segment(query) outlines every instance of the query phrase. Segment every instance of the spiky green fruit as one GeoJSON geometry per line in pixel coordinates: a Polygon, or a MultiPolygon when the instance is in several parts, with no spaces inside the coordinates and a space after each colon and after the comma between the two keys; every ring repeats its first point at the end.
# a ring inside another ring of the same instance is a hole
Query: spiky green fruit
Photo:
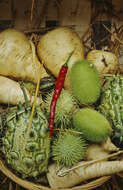
{"type": "MultiPolygon", "coordinates": [[[[61,93],[57,101],[56,105],[55,114],[55,118],[54,123],[57,125],[61,124],[59,125],[65,126],[69,124],[71,120],[72,116],[73,113],[76,108],[76,104],[77,105],[75,100],[71,93],[69,91],[62,89],[61,93]]],[[[53,93],[51,93],[46,96],[45,103],[45,107],[48,117],[50,113],[50,107],[54,91],[51,92],[53,93]]]]}
{"type": "Polygon", "coordinates": [[[59,136],[54,141],[52,147],[52,152],[53,160],[54,160],[60,165],[64,167],[69,167],[69,168],[76,164],[81,160],[83,159],[87,145],[86,146],[85,140],[76,133],[68,130],[69,131],[61,132],[59,136]]]}
{"type": "Polygon", "coordinates": [[[80,103],[85,104],[91,104],[95,102],[96,102],[99,97],[100,93],[100,81],[98,72],[95,66],[90,62],[86,60],[82,60],[84,61],[79,61],[74,64],[73,65],[71,69],[70,79],[71,83],[71,86],[73,94],[80,102],[80,103]]]}
{"type": "Polygon", "coordinates": [[[102,90],[101,103],[99,107],[100,112],[109,120],[112,126],[113,130],[112,136],[112,140],[115,140],[117,144],[118,145],[123,144],[123,76],[114,76],[116,75],[107,77],[106,78],[105,84],[102,90]]]}
{"type": "Polygon", "coordinates": [[[29,177],[35,177],[47,171],[48,163],[50,148],[50,141],[48,129],[48,122],[45,116],[41,110],[39,106],[35,108],[34,116],[32,121],[31,128],[29,134],[29,136],[27,136],[27,128],[28,126],[31,113],[31,107],[26,105],[26,107],[23,105],[18,108],[12,109],[5,113],[4,118],[3,126],[5,130],[1,140],[2,140],[2,145],[1,150],[4,154],[7,164],[16,172],[21,174],[22,178],[29,177]]]}
{"type": "Polygon", "coordinates": [[[79,110],[78,110],[73,117],[73,122],[74,126],[78,131],[82,132],[84,137],[88,140],[94,142],[102,142],[106,140],[107,138],[111,133],[111,128],[109,123],[107,119],[101,114],[97,111],[89,108],[83,108],[79,110]]]}

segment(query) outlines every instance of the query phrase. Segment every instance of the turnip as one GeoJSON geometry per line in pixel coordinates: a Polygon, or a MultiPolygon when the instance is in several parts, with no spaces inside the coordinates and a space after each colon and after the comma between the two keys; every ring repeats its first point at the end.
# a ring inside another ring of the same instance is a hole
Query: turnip
{"type": "Polygon", "coordinates": [[[116,73],[117,69],[118,71],[119,64],[118,57],[117,59],[116,55],[111,52],[100,50],[93,50],[89,52],[87,56],[87,60],[92,62],[96,67],[101,77],[106,74],[109,73],[107,74],[112,73],[116,73]]]}
{"type": "Polygon", "coordinates": [[[0,75],[17,78],[18,79],[31,81],[37,83],[39,77],[43,78],[43,77],[48,75],[43,67],[43,66],[39,61],[37,57],[35,52],[35,48],[34,44],[30,41],[28,39],[25,35],[25,34],[17,30],[13,29],[6,29],[0,33],[0,75]]]}
{"type": "MultiPolygon", "coordinates": [[[[20,84],[17,82],[6,77],[2,76],[0,76],[0,103],[9,104],[16,105],[20,103],[23,103],[25,101],[22,89],[20,88],[20,84]]],[[[27,96],[27,97],[31,104],[33,101],[34,97],[32,96],[31,95],[28,91],[28,90],[25,89],[27,96]]],[[[42,102],[42,99],[37,98],[36,103],[39,104],[42,102]]]]}
{"type": "Polygon", "coordinates": [[[112,152],[116,152],[120,149],[118,148],[111,142],[110,137],[108,137],[107,140],[102,143],[93,143],[89,144],[89,145],[86,151],[86,160],[93,160],[106,158],[106,160],[108,159],[108,155],[112,152]]]}
{"type": "Polygon", "coordinates": [[[59,27],[55,29],[52,29],[54,30],[48,32],[42,36],[41,36],[40,40],[38,44],[37,50],[39,57],[46,67],[57,77],[59,73],[61,67],[65,62],[69,54],[74,50],[74,52],[72,56],[68,65],[68,70],[65,82],[65,87],[66,89],[70,89],[70,78],[69,78],[71,66],[75,63],[73,62],[81,60],[84,58],[84,52],[82,43],[79,37],[76,32],[67,27],[59,27]]]}

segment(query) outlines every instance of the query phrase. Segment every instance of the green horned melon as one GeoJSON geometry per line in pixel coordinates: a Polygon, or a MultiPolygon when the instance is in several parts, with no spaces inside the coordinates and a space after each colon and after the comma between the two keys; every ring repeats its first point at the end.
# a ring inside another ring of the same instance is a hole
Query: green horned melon
{"type": "MultiPolygon", "coordinates": [[[[1,127],[5,127],[4,133],[1,138],[2,142],[2,145],[1,150],[4,154],[6,162],[11,168],[15,170],[15,172],[20,173],[22,177],[22,178],[31,177],[36,177],[41,174],[47,171],[48,161],[49,158],[50,144],[48,128],[48,123],[46,118],[39,106],[35,108],[35,110],[32,122],[30,131],[26,143],[27,132],[26,134],[28,124],[29,122],[31,111],[31,107],[22,105],[15,109],[11,109],[6,113],[4,113],[4,122],[0,122],[4,125],[1,127]]],[[[2,116],[1,114],[1,118],[3,118],[2,116]]]]}
{"type": "Polygon", "coordinates": [[[96,102],[100,95],[100,81],[98,72],[96,68],[93,64],[87,60],[84,60],[80,61],[74,63],[71,69],[71,71],[70,78],[72,91],[74,96],[79,100],[81,104],[91,104],[95,102],[96,102]]]}
{"type": "Polygon", "coordinates": [[[112,136],[112,140],[114,140],[117,144],[118,145],[123,144],[123,76],[117,75],[112,76],[106,77],[106,81],[102,90],[101,102],[99,108],[98,108],[103,115],[108,119],[112,126],[113,130],[112,136]]]}

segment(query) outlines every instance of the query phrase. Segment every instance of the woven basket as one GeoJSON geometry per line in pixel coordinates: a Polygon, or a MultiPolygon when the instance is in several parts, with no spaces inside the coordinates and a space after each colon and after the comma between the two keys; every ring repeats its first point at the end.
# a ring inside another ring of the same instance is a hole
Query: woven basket
{"type": "MultiPolygon", "coordinates": [[[[17,176],[5,166],[3,161],[1,159],[0,161],[0,168],[1,172],[13,181],[19,185],[27,189],[32,190],[51,190],[51,188],[46,186],[41,185],[30,182],[31,181],[24,180],[17,176]]],[[[87,189],[85,190],[90,190],[100,186],[110,179],[112,177],[110,176],[103,176],[85,184],[79,185],[81,186],[76,186],[71,188],[67,188],[61,189],[59,190],[83,190],[87,189]]]]}
{"type": "MultiPolygon", "coordinates": [[[[22,179],[16,175],[8,168],[7,167],[2,159],[0,157],[0,170],[3,174],[9,178],[14,182],[23,187],[30,190],[54,190],[48,186],[46,186],[32,182],[25,180],[22,179]]],[[[61,189],[61,188],[58,190],[91,190],[101,186],[111,178],[111,176],[104,176],[97,178],[90,181],[85,181],[87,182],[80,185],[75,186],[71,188],[65,188],[61,189]]],[[[123,65],[120,65],[121,69],[120,67],[120,71],[119,73],[123,74],[123,65]]],[[[123,178],[123,173],[117,173],[118,176],[122,178],[123,178]]]]}
{"type": "MultiPolygon", "coordinates": [[[[8,168],[7,167],[4,160],[0,158],[0,170],[3,174],[9,178],[17,184],[27,189],[32,190],[54,190],[47,185],[38,184],[33,182],[22,179],[16,175],[13,171],[8,168]]],[[[80,184],[82,185],[78,185],[70,188],[61,188],[58,190],[89,190],[94,189],[101,186],[106,182],[112,177],[112,175],[110,176],[106,175],[108,176],[104,176],[88,180],[83,183],[80,184]]],[[[111,158],[111,157],[115,158],[115,160],[119,160],[123,159],[123,150],[118,150],[120,151],[111,154],[104,158],[111,158]],[[116,158],[117,155],[117,159],[116,158]]],[[[95,162],[99,162],[103,160],[103,157],[102,159],[93,160],[91,161],[87,161],[89,162],[84,164],[86,165],[89,165],[95,163],[95,162]]],[[[116,173],[116,175],[123,179],[123,172],[119,172],[121,173],[116,173]]]]}
{"type": "MultiPolygon", "coordinates": [[[[9,178],[14,182],[23,187],[30,190],[54,190],[48,186],[43,186],[45,185],[35,183],[30,181],[24,180],[19,177],[16,175],[8,168],[7,167],[2,159],[0,157],[0,170],[3,174],[9,178]]],[[[89,190],[94,189],[101,186],[111,178],[111,176],[103,176],[98,178],[97,178],[90,181],[86,181],[86,182],[80,185],[75,186],[71,188],[65,188],[61,189],[60,187],[60,190],[89,190]]],[[[123,179],[123,172],[121,173],[117,173],[118,176],[123,179]]],[[[122,74],[123,71],[122,69],[120,73],[122,74]]],[[[123,65],[120,67],[123,69],[123,65]]]]}

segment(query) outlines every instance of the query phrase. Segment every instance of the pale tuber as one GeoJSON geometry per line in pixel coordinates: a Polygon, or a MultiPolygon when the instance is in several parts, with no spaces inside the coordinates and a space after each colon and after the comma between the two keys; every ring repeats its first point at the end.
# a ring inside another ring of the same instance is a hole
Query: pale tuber
{"type": "MultiPolygon", "coordinates": [[[[17,82],[6,77],[0,76],[0,103],[9,104],[16,105],[20,103],[24,103],[25,100],[24,97],[22,89],[20,88],[20,84],[17,82]]],[[[33,101],[34,97],[32,96],[31,95],[28,91],[28,90],[25,89],[27,96],[27,97],[31,104],[33,101]]],[[[42,99],[37,98],[36,103],[39,104],[42,102],[42,99]]]]}
{"type": "MultiPolygon", "coordinates": [[[[121,161],[102,161],[85,166],[79,167],[73,171],[70,172],[66,175],[62,177],[60,175],[60,178],[57,174],[58,169],[56,164],[53,164],[49,166],[49,171],[47,175],[49,183],[51,187],[51,188],[55,189],[60,188],[65,188],[74,186],[86,180],[91,179],[98,177],[107,175],[111,175],[118,172],[122,172],[123,170],[123,160],[121,161]]],[[[87,163],[85,162],[84,161],[80,163],[87,163]]]]}

